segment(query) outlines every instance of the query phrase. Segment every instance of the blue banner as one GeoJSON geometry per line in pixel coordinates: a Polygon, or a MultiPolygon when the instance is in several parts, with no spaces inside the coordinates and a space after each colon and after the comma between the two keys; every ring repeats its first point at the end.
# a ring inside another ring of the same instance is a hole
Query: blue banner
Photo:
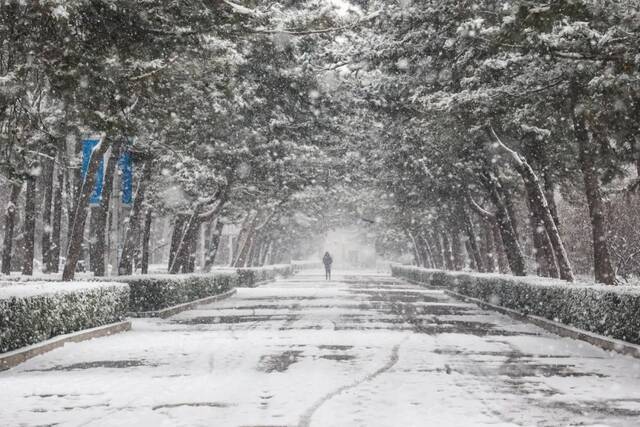
{"type": "MultiPolygon", "coordinates": [[[[81,173],[83,180],[85,180],[88,172],[91,155],[95,147],[100,143],[100,139],[86,139],[82,141],[83,157],[81,173]]],[[[104,159],[100,159],[100,163],[96,173],[96,178],[92,192],[89,201],[90,204],[99,204],[101,200],[103,187],[104,175],[104,159]]]]}
{"type": "Polygon", "coordinates": [[[127,147],[122,154],[119,160],[119,165],[121,172],[121,199],[123,204],[131,204],[133,201],[133,170],[132,157],[128,147],[127,147]]]}

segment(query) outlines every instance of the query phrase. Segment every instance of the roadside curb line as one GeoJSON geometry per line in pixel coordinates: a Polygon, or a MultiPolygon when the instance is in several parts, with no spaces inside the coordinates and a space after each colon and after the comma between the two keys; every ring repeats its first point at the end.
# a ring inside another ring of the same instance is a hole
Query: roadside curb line
{"type": "Polygon", "coordinates": [[[57,336],[41,342],[5,353],[0,355],[0,371],[8,370],[32,358],[64,346],[66,343],[75,342],[79,342],[101,337],[112,335],[117,333],[127,331],[131,329],[131,322],[127,320],[121,322],[110,324],[57,336]]]}
{"type": "Polygon", "coordinates": [[[483,308],[492,310],[510,316],[515,319],[531,323],[557,335],[584,341],[605,350],[612,351],[637,358],[640,358],[640,345],[637,345],[586,331],[567,325],[537,316],[524,314],[515,310],[485,302],[476,298],[466,296],[450,290],[444,290],[445,294],[469,302],[474,303],[483,308]]]}
{"type": "Polygon", "coordinates": [[[273,280],[267,280],[253,283],[253,284],[245,286],[245,288],[254,288],[271,283],[275,281],[275,279],[273,280]]]}
{"type": "Polygon", "coordinates": [[[216,295],[173,306],[161,310],[142,312],[132,312],[128,313],[128,317],[139,318],[160,318],[165,319],[181,312],[189,310],[198,306],[219,301],[230,297],[237,293],[237,288],[232,289],[232,290],[216,295]]]}
{"type": "MultiPolygon", "coordinates": [[[[441,288],[435,287],[425,283],[409,279],[406,279],[401,277],[391,276],[393,278],[408,282],[408,283],[416,285],[425,288],[427,288],[435,290],[444,290],[441,288]]],[[[447,292],[446,289],[445,292],[447,292]]]]}
{"type": "Polygon", "coordinates": [[[443,290],[445,294],[467,302],[474,303],[483,308],[495,311],[510,316],[515,319],[533,324],[559,336],[566,337],[583,341],[608,351],[613,351],[624,355],[628,355],[636,358],[640,358],[640,345],[630,343],[583,330],[538,316],[525,314],[505,307],[492,304],[479,299],[463,295],[451,290],[431,286],[425,283],[397,276],[392,276],[396,278],[418,286],[443,290]]]}

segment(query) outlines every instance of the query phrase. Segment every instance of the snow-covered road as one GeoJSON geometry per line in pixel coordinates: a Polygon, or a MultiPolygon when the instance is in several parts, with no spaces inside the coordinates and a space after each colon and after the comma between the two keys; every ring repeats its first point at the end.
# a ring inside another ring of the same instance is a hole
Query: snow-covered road
{"type": "Polygon", "coordinates": [[[582,342],[555,336],[537,328],[450,298],[440,291],[419,288],[382,275],[337,275],[331,283],[324,282],[318,272],[309,272],[255,289],[242,289],[230,299],[184,313],[167,320],[137,320],[131,332],[76,344],[71,344],[0,374],[0,425],[185,426],[529,426],[601,425],[640,426],[640,360],[603,351],[582,342]]]}

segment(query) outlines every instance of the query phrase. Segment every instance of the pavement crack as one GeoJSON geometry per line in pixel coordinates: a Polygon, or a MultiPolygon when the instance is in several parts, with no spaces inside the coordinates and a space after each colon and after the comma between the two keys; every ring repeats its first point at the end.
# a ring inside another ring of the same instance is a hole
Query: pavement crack
{"type": "Polygon", "coordinates": [[[399,349],[402,342],[393,347],[389,359],[386,364],[377,370],[370,374],[350,384],[346,385],[326,394],[315,403],[302,415],[298,424],[298,427],[309,427],[311,423],[311,420],[315,412],[323,405],[334,397],[346,391],[357,387],[364,383],[372,380],[383,373],[391,369],[399,360],[399,349]]]}

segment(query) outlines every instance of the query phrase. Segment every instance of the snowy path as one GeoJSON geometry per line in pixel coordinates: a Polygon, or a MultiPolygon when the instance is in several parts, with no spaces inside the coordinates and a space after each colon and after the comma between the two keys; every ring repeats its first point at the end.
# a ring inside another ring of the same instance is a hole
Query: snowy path
{"type": "Polygon", "coordinates": [[[640,422],[640,360],[608,353],[582,342],[556,337],[538,328],[449,298],[440,291],[419,288],[382,275],[340,276],[326,284],[318,273],[311,272],[255,289],[241,289],[233,298],[178,315],[168,320],[137,320],[131,332],[78,344],[71,344],[0,374],[0,425],[217,426],[532,426],[590,425],[637,426],[640,422]]]}

